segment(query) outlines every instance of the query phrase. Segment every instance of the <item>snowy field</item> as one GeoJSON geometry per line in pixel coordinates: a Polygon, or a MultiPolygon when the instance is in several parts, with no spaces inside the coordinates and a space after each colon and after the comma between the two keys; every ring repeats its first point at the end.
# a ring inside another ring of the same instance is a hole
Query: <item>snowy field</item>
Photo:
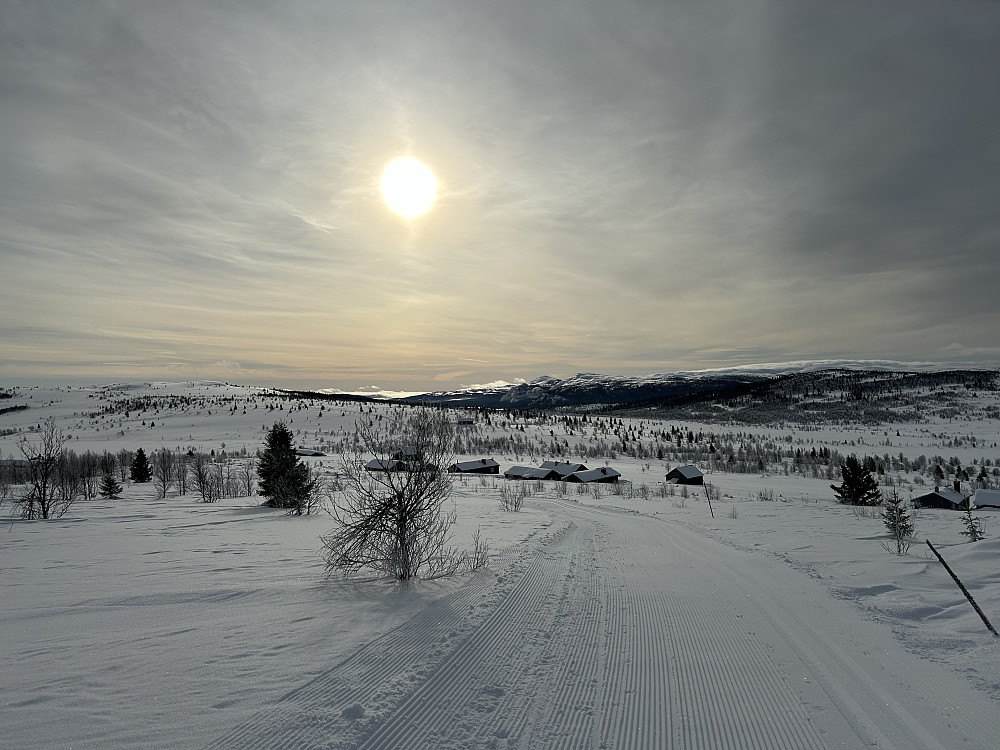
{"type": "MultiPolygon", "coordinates": [[[[1000,513],[983,511],[987,540],[967,542],[958,512],[925,509],[917,512],[917,539],[907,556],[889,555],[882,522],[836,503],[827,479],[781,474],[710,474],[722,496],[712,514],[700,488],[661,493],[664,463],[620,457],[609,462],[636,488],[645,483],[652,496],[602,487],[595,493],[543,484],[518,513],[503,513],[497,504],[502,477],[457,481],[455,545],[468,550],[478,528],[492,550],[487,569],[404,587],[364,577],[346,580],[324,578],[318,537],[332,526],[329,516],[290,517],[249,496],[205,504],[172,491],[159,500],[151,484],[127,485],[121,499],[78,501],[61,519],[28,522],[8,517],[10,501],[4,503],[0,550],[1,746],[13,748],[406,748],[660,748],[995,748],[1000,730],[1000,646],[922,540],[933,541],[995,624],[1000,623],[1000,513]]],[[[21,389],[0,405],[31,407],[0,414],[0,457],[17,457],[18,436],[52,416],[68,435],[74,452],[172,448],[254,453],[273,421],[286,420],[304,446],[346,437],[360,412],[393,408],[355,404],[296,405],[254,389],[218,384],[156,384],[108,389],[21,389]],[[162,398],[157,408],[122,411],[123,399],[162,398]]],[[[742,429],[771,439],[853,453],[958,456],[965,465],[997,460],[998,423],[978,420],[872,427],[742,429]]],[[[532,442],[524,452],[494,455],[504,470],[514,463],[537,464],[559,429],[550,423],[509,424],[496,415],[480,436],[515,433],[532,442]]],[[[905,491],[924,491],[915,475],[900,478],[905,491]]],[[[338,461],[329,456],[308,460],[333,471],[338,461]]]]}

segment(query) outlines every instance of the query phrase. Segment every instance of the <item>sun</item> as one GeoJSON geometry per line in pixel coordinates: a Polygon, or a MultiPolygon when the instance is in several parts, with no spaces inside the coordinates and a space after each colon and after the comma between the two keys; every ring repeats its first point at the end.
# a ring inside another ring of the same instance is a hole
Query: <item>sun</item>
{"type": "Polygon", "coordinates": [[[382,174],[381,187],[383,198],[392,210],[407,218],[414,218],[427,212],[435,200],[438,184],[431,170],[418,160],[408,157],[400,157],[389,163],[382,174]]]}

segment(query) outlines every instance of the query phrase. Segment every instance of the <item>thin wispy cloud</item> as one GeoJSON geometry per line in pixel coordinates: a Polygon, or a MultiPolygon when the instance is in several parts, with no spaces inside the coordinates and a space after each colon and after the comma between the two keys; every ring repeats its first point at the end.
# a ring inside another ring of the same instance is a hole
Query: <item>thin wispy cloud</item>
{"type": "Polygon", "coordinates": [[[400,390],[598,370],[625,374],[807,358],[996,359],[1000,346],[995,280],[1000,277],[1000,100],[992,93],[1000,65],[1000,4],[983,2],[800,3],[789,0],[714,0],[704,3],[331,3],[59,2],[5,2],[0,13],[0,380],[114,380],[121,362],[138,378],[172,374],[351,389],[369,381],[400,390]],[[381,169],[400,154],[429,164],[440,185],[431,211],[410,221],[389,212],[378,191],[381,169]]]}

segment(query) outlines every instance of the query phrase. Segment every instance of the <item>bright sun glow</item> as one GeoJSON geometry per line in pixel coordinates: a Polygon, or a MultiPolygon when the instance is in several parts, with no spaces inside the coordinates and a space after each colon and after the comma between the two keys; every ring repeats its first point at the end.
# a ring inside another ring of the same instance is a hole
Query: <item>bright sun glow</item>
{"type": "Polygon", "coordinates": [[[383,198],[392,210],[405,217],[412,218],[422,215],[430,208],[436,197],[437,181],[429,168],[417,160],[407,157],[394,159],[385,169],[382,176],[381,187],[383,198]]]}

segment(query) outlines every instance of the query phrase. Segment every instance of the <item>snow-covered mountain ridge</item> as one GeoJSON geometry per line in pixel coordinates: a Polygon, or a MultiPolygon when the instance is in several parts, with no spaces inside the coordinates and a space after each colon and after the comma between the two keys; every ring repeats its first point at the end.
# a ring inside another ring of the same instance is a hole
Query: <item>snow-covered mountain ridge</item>
{"type": "Polygon", "coordinates": [[[766,390],[766,383],[799,376],[818,384],[814,376],[819,373],[871,373],[874,379],[890,375],[930,375],[951,372],[998,372],[1000,366],[983,364],[911,363],[882,360],[809,360],[784,363],[764,363],[727,368],[634,376],[616,375],[582,372],[567,378],[543,376],[521,383],[494,383],[449,391],[440,391],[408,396],[406,401],[498,408],[547,408],[598,405],[623,407],[629,405],[674,405],[677,400],[697,400],[699,396],[717,399],[735,389],[739,393],[756,384],[766,390]]]}

